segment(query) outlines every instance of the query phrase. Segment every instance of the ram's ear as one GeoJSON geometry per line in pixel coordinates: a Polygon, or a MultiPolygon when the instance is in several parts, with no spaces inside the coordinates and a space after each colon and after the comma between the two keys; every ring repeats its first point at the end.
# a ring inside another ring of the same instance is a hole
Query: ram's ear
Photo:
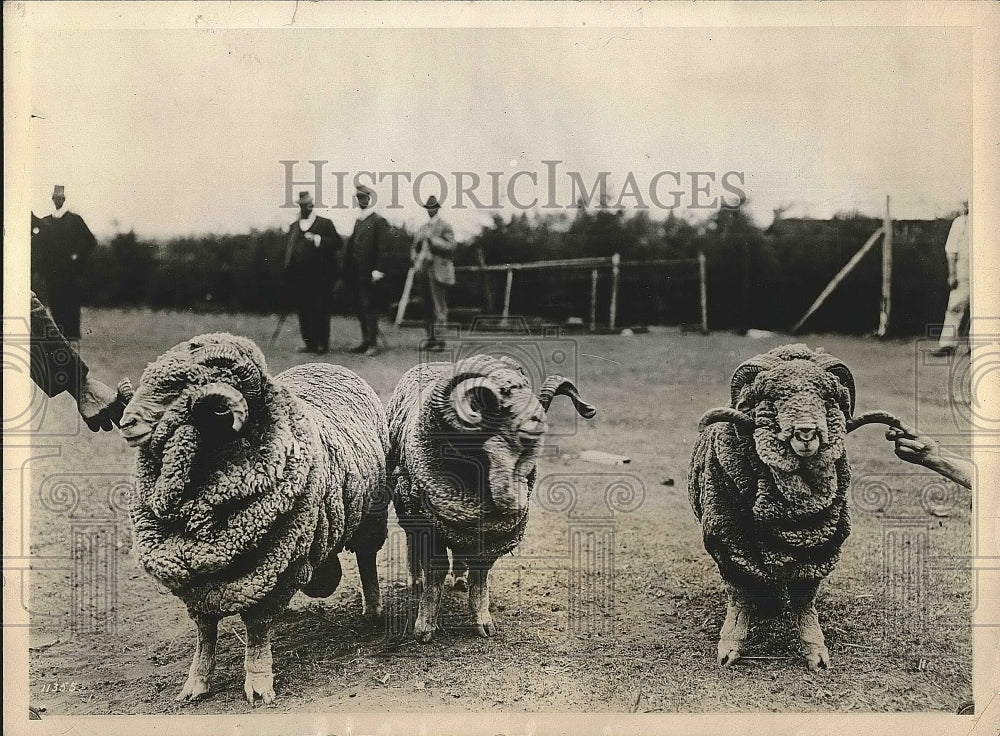
{"type": "Polygon", "coordinates": [[[192,397],[191,410],[193,423],[202,428],[228,430],[238,434],[241,430],[248,415],[248,407],[246,399],[235,387],[225,383],[213,383],[200,388],[192,397]]]}

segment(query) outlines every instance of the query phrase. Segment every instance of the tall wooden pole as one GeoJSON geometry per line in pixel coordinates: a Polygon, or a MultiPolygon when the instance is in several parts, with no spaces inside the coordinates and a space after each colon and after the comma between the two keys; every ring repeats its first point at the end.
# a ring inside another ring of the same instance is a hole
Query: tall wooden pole
{"type": "Polygon", "coordinates": [[[591,292],[590,315],[590,331],[592,332],[596,331],[596,305],[598,276],[598,269],[594,268],[591,272],[591,292]]]}
{"type": "Polygon", "coordinates": [[[620,255],[616,252],[612,257],[612,278],[610,302],[609,313],[609,326],[612,331],[615,329],[620,266],[620,255]]]}
{"type": "Polygon", "coordinates": [[[503,317],[503,324],[507,324],[509,316],[511,292],[512,291],[513,269],[507,269],[503,312],[502,319],[503,317]]]}
{"type": "Polygon", "coordinates": [[[887,194],[885,216],[883,228],[884,232],[882,268],[882,286],[879,323],[877,334],[880,338],[885,336],[889,330],[891,314],[892,249],[892,223],[890,211],[890,200],[887,194]]]}
{"type": "Polygon", "coordinates": [[[702,334],[708,334],[707,295],[706,270],[706,258],[703,252],[699,252],[698,256],[699,274],[700,307],[701,311],[701,328],[702,334]]]}
{"type": "Polygon", "coordinates": [[[884,228],[878,228],[869,238],[862,247],[834,277],[825,288],[805,313],[790,330],[792,334],[796,333],[806,321],[823,303],[826,299],[836,288],[847,274],[851,272],[884,232],[884,228]]]}

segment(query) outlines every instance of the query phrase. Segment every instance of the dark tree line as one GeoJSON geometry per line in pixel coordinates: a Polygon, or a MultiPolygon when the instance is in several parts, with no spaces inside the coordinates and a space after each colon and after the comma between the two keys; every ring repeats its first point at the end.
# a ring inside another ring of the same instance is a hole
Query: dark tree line
{"type": "MultiPolygon", "coordinates": [[[[721,209],[705,222],[695,223],[673,215],[657,221],[644,212],[629,214],[608,209],[580,210],[531,217],[523,212],[505,220],[500,216],[457,250],[457,266],[618,255],[626,262],[646,262],[661,259],[695,259],[700,251],[706,255],[709,321],[712,329],[788,329],[804,312],[829,281],[881,223],[859,215],[840,216],[830,220],[781,219],[765,230],[757,227],[742,209],[721,209]]],[[[87,303],[94,306],[145,306],[156,309],[184,309],[271,313],[284,310],[288,299],[281,276],[286,235],[277,229],[230,235],[175,238],[163,241],[144,240],[132,232],[118,234],[95,249],[85,273],[87,303]]],[[[929,324],[940,323],[947,297],[946,268],[943,250],[950,219],[894,222],[893,319],[894,334],[923,334],[929,324]]],[[[618,324],[697,324],[699,317],[697,266],[623,266],[618,297],[618,324]]],[[[511,296],[511,312],[562,323],[571,317],[590,318],[590,270],[519,272],[511,296]]],[[[806,331],[871,332],[877,326],[882,259],[877,245],[805,326],[806,331]]],[[[459,319],[487,309],[486,294],[492,294],[494,311],[499,310],[504,290],[504,273],[484,275],[462,273],[451,299],[459,319]]],[[[397,300],[405,279],[411,235],[405,228],[391,227],[391,245],[386,256],[386,308],[397,300]]],[[[598,320],[606,323],[611,286],[608,271],[600,272],[597,303],[598,320]]],[[[350,312],[346,291],[335,289],[335,303],[339,312],[350,312]]]]}

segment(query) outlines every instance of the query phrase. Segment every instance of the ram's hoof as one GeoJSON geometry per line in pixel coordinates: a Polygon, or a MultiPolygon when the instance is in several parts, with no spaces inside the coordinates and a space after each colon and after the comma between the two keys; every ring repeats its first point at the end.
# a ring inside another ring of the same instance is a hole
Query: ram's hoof
{"type": "Polygon", "coordinates": [[[418,620],[414,625],[413,634],[417,641],[424,644],[432,642],[434,627],[418,620]]]}
{"type": "Polygon", "coordinates": [[[741,655],[739,647],[728,641],[720,641],[718,648],[717,659],[719,665],[728,667],[736,663],[740,658],[741,655]]]}
{"type": "Polygon", "coordinates": [[[367,622],[372,626],[378,627],[385,623],[385,614],[383,606],[381,604],[376,606],[365,606],[364,614],[363,614],[367,622]]]}
{"type": "Polygon", "coordinates": [[[206,678],[199,676],[193,676],[188,678],[181,691],[174,699],[179,702],[199,700],[210,693],[210,687],[206,678]]]}
{"type": "Polygon", "coordinates": [[[830,669],[830,657],[828,649],[824,646],[820,647],[816,646],[810,646],[805,655],[808,667],[813,672],[830,669]]]}
{"type": "Polygon", "coordinates": [[[246,676],[244,687],[244,692],[248,702],[254,706],[256,698],[260,698],[264,705],[269,705],[274,702],[275,696],[273,685],[273,674],[255,674],[246,676]]]}
{"type": "Polygon", "coordinates": [[[497,632],[496,625],[491,621],[486,622],[477,623],[476,628],[478,636],[485,638],[493,637],[497,632]]]}

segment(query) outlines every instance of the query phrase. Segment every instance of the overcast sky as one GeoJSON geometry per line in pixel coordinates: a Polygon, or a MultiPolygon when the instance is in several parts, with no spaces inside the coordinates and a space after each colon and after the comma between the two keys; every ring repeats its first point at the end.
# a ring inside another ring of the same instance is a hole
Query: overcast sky
{"type": "MultiPolygon", "coordinates": [[[[734,195],[719,186],[726,171],[742,172],[728,181],[747,193],[751,213],[761,226],[770,223],[773,207],[790,206],[786,214],[824,217],[846,210],[880,214],[887,193],[899,218],[932,217],[951,213],[970,188],[972,157],[970,31],[960,28],[632,29],[315,30],[237,30],[41,32],[35,36],[32,82],[33,208],[38,215],[49,211],[52,184],[66,184],[70,202],[100,235],[131,228],[147,238],[206,232],[235,232],[287,223],[296,211],[280,208],[285,199],[284,160],[298,160],[296,179],[312,178],[310,159],[324,160],[324,201],[337,202],[335,172],[375,171],[442,172],[450,189],[444,214],[466,238],[494,214],[487,210],[454,210],[454,171],[474,172],[483,180],[476,194],[485,205],[492,199],[488,172],[498,172],[503,217],[514,211],[506,187],[516,171],[536,172],[538,185],[522,175],[513,192],[523,203],[549,200],[546,160],[562,160],[553,179],[557,205],[571,205],[569,170],[590,187],[599,171],[607,171],[611,201],[617,200],[630,172],[653,218],[668,214],[649,198],[649,186],[659,171],[679,172],[681,183],[661,176],[657,192],[663,206],[680,196],[679,215],[696,195],[700,203],[734,195]],[[691,172],[715,172],[715,184],[700,176],[701,195],[693,191],[691,172]]],[[[399,209],[385,209],[389,180],[378,185],[382,212],[393,222],[417,223],[425,216],[413,200],[411,185],[400,179],[399,209]]],[[[351,210],[326,210],[342,233],[351,229],[351,210]]],[[[424,177],[422,195],[440,194],[434,177],[424,177]]],[[[699,209],[686,216],[703,219],[711,210],[699,209]]],[[[626,209],[640,203],[627,196],[626,209]]]]}

